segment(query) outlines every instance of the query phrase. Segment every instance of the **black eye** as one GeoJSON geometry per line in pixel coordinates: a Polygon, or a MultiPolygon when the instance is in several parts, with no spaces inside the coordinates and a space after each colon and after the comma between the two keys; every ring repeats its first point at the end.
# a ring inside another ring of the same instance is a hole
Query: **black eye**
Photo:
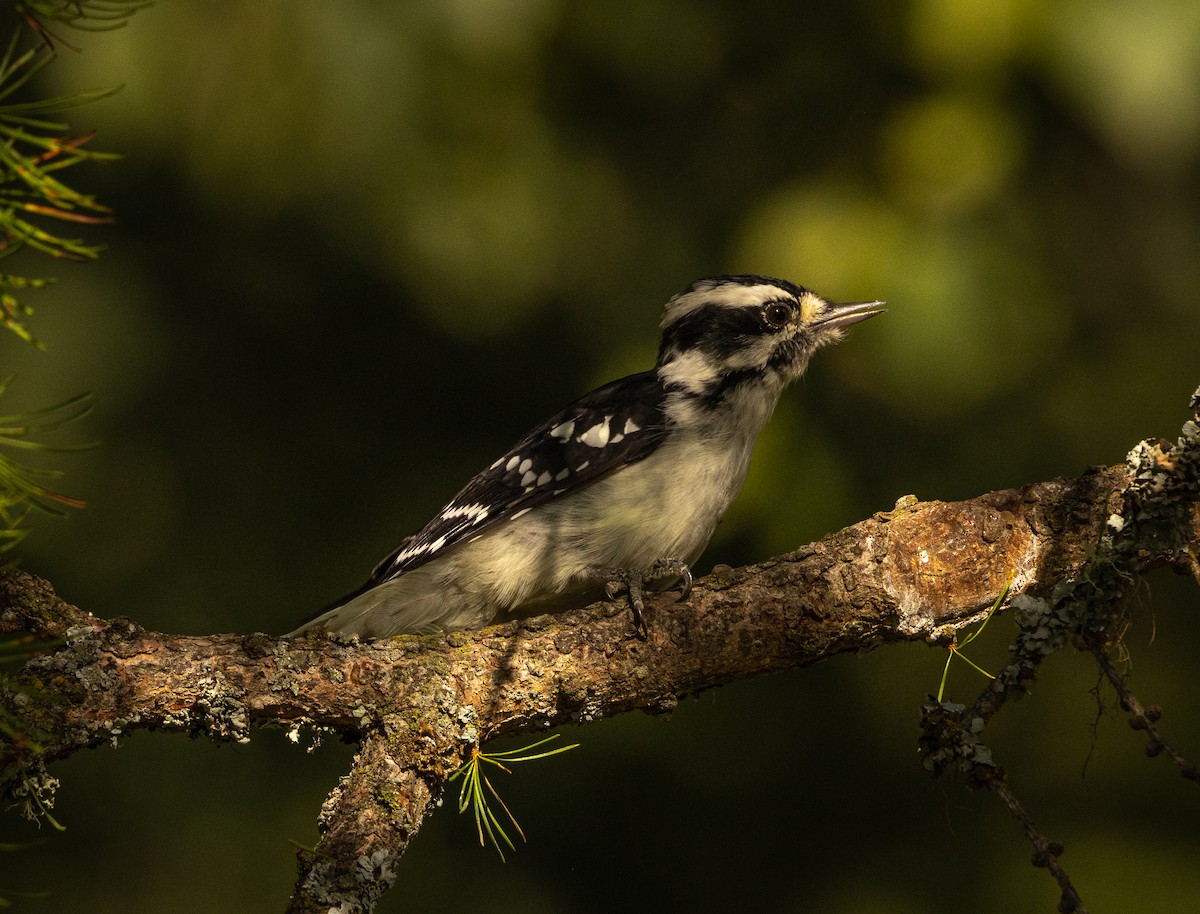
{"type": "Polygon", "coordinates": [[[763,309],[763,319],[769,326],[775,329],[779,329],[786,325],[792,316],[793,309],[790,305],[779,302],[773,302],[766,305],[763,309]]]}

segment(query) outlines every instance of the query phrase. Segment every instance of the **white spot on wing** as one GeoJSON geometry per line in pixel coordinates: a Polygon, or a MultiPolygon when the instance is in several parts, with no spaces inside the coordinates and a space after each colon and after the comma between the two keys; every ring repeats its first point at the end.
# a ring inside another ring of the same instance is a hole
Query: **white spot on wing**
{"type": "Polygon", "coordinates": [[[564,467],[558,474],[554,477],[555,481],[561,481],[569,476],[570,472],[569,468],[564,467]]]}
{"type": "Polygon", "coordinates": [[[513,455],[507,462],[505,466],[505,471],[511,471],[515,468],[518,463],[520,459],[519,455],[513,455]]]}
{"type": "Polygon", "coordinates": [[[578,440],[582,443],[589,446],[599,448],[604,447],[609,441],[610,432],[609,427],[609,423],[612,417],[607,415],[602,422],[598,423],[579,436],[578,440]]]}
{"type": "Polygon", "coordinates": [[[448,507],[442,511],[440,517],[444,520],[450,520],[459,517],[465,518],[472,524],[482,521],[488,516],[489,510],[486,506],[475,503],[470,505],[448,507]]]}
{"type": "Polygon", "coordinates": [[[624,435],[629,435],[641,430],[640,426],[636,424],[632,418],[627,420],[622,433],[624,435]]]}
{"type": "Polygon", "coordinates": [[[540,487],[544,486],[552,480],[552,474],[548,471],[544,471],[537,479],[537,485],[540,487]]]}
{"type": "Polygon", "coordinates": [[[527,474],[532,466],[532,460],[526,457],[520,464],[517,469],[518,472],[522,474],[527,474]]]}
{"type": "MultiPolygon", "coordinates": [[[[528,488],[533,486],[537,479],[537,474],[531,470],[524,473],[520,482],[521,485],[528,488]]],[[[530,461],[526,461],[525,463],[530,463],[530,461]]]]}
{"type": "Polygon", "coordinates": [[[434,550],[435,544],[421,543],[405,549],[397,554],[391,565],[400,564],[413,557],[423,555],[434,550]]]}
{"type": "Polygon", "coordinates": [[[564,439],[571,437],[575,427],[575,420],[573,419],[564,422],[552,429],[548,434],[552,437],[564,439]]]}

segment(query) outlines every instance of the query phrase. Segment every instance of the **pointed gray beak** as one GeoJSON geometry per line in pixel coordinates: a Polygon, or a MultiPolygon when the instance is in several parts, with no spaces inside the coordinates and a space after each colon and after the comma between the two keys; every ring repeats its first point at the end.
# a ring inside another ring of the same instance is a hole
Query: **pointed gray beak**
{"type": "Polygon", "coordinates": [[[882,301],[868,301],[864,302],[830,303],[828,311],[813,325],[820,330],[840,330],[866,319],[882,313],[887,309],[881,307],[886,303],[882,301]]]}

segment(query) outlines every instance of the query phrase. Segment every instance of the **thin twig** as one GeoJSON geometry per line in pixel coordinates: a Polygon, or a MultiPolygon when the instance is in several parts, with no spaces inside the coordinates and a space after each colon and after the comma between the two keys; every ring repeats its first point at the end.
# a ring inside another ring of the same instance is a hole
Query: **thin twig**
{"type": "Polygon", "coordinates": [[[1176,764],[1184,778],[1200,786],[1200,772],[1197,767],[1168,743],[1156,725],[1161,716],[1161,709],[1155,706],[1144,707],[1129,688],[1125,680],[1113,665],[1107,653],[1098,646],[1093,646],[1092,651],[1102,672],[1118,693],[1121,708],[1130,714],[1129,722],[1132,729],[1144,731],[1147,736],[1146,755],[1153,757],[1165,752],[1176,764]]]}
{"type": "Polygon", "coordinates": [[[1059,861],[1064,849],[1061,843],[1051,841],[1041,832],[1012,792],[1003,774],[986,779],[988,788],[997,795],[1020,825],[1035,849],[1032,859],[1033,866],[1047,869],[1057,881],[1062,893],[1058,909],[1063,914],[1088,914],[1087,909],[1059,861]]]}

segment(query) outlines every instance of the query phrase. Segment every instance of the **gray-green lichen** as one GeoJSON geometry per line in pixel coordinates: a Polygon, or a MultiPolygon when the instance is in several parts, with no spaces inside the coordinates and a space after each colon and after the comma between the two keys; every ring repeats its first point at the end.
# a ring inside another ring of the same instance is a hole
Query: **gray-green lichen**
{"type": "Polygon", "coordinates": [[[244,701],[245,691],[229,684],[219,670],[213,670],[210,662],[206,661],[201,665],[206,674],[197,681],[203,691],[193,704],[191,722],[193,728],[218,741],[230,741],[242,744],[250,742],[250,717],[244,701]]]}
{"type": "Polygon", "coordinates": [[[48,810],[54,806],[57,789],[60,785],[59,780],[48,773],[43,762],[40,758],[35,757],[25,764],[21,779],[10,791],[11,798],[23,817],[32,821],[39,822],[48,816],[48,810]]]}
{"type": "Polygon", "coordinates": [[[349,874],[341,872],[330,861],[317,861],[305,876],[301,889],[305,897],[327,914],[366,914],[374,909],[378,900],[395,882],[398,854],[395,850],[379,848],[368,855],[359,856],[349,874]]]}

